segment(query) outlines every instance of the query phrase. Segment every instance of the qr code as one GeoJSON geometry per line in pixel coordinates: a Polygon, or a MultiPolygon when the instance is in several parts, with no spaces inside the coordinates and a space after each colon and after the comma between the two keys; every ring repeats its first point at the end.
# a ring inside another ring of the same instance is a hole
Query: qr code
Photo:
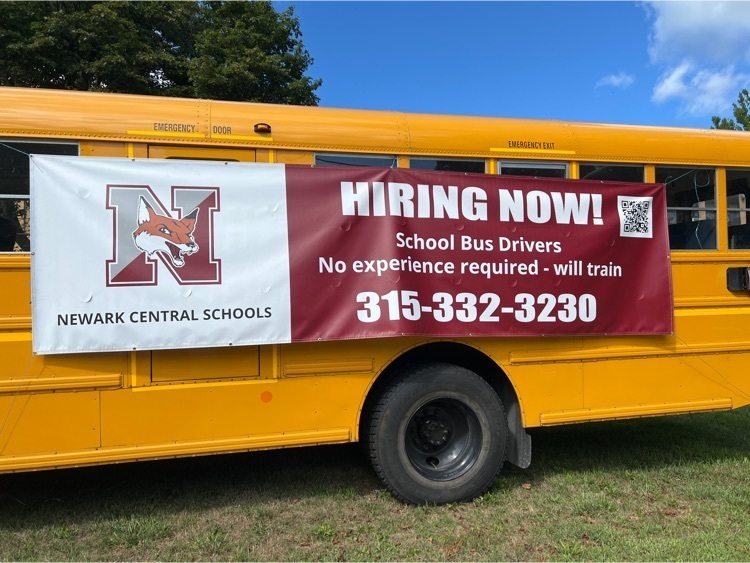
{"type": "Polygon", "coordinates": [[[653,197],[640,197],[618,196],[618,209],[620,220],[620,236],[624,237],[645,238],[653,238],[653,197]]]}

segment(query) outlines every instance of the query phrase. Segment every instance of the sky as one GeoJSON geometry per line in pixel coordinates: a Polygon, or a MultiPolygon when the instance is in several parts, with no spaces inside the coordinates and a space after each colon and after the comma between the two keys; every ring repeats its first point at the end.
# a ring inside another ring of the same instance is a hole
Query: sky
{"type": "Polygon", "coordinates": [[[324,80],[318,91],[320,106],[447,114],[533,118],[592,122],[710,128],[711,116],[732,117],[732,106],[742,88],[750,88],[750,1],[674,1],[660,2],[538,1],[516,2],[469,1],[280,1],[273,4],[280,11],[292,6],[300,24],[303,45],[314,60],[306,75],[324,80]]]}

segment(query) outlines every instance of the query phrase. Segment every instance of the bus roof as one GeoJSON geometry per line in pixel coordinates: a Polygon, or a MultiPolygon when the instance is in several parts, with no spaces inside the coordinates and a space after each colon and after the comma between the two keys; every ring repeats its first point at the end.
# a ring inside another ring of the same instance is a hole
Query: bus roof
{"type": "Polygon", "coordinates": [[[510,159],[542,159],[556,161],[658,163],[698,165],[750,166],[750,136],[736,131],[663,127],[614,125],[511,118],[424,114],[235,102],[135,95],[0,87],[0,136],[7,138],[46,138],[267,148],[318,151],[510,159]],[[256,132],[256,124],[269,124],[270,133],[256,132]]]}

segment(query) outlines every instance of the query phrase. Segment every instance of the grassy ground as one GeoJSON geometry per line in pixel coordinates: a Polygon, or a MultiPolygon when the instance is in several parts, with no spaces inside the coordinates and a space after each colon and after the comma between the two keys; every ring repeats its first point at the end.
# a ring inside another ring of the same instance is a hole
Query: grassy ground
{"type": "Polygon", "coordinates": [[[384,492],[356,445],[301,449],[0,476],[0,558],[4,560],[485,560],[750,561],[750,408],[733,412],[570,426],[533,431],[534,453],[532,467],[523,471],[508,466],[489,493],[469,504],[438,507],[412,507],[401,505],[384,492]]]}

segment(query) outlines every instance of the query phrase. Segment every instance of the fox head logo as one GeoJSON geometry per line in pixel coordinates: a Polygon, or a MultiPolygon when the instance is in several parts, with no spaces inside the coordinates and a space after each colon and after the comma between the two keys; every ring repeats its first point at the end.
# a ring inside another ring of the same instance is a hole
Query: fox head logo
{"type": "Polygon", "coordinates": [[[142,195],[140,196],[137,215],[138,227],[132,234],[135,245],[140,250],[150,256],[156,252],[160,252],[169,257],[173,265],[178,268],[184,267],[185,263],[183,256],[195,254],[199,248],[194,239],[193,235],[196,225],[199,208],[196,208],[180,220],[164,215],[158,214],[142,195]]]}

